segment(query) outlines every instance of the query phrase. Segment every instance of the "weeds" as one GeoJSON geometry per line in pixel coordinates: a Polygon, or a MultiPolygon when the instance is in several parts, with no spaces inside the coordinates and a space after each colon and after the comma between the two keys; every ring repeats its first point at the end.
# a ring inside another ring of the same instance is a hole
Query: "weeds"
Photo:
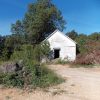
{"type": "Polygon", "coordinates": [[[11,86],[15,87],[19,87],[21,88],[30,86],[34,88],[41,87],[39,88],[43,88],[58,84],[59,84],[64,81],[62,78],[60,78],[53,72],[45,66],[44,66],[34,63],[34,61],[28,60],[30,61],[26,62],[27,63],[23,65],[27,67],[24,67],[21,69],[13,73],[14,72],[10,73],[7,73],[3,74],[5,73],[0,73],[0,84],[4,84],[4,85],[9,87],[11,86]]]}
{"type": "Polygon", "coordinates": [[[69,61],[65,61],[65,60],[58,59],[56,62],[56,64],[60,64],[64,65],[69,63],[69,61]]]}

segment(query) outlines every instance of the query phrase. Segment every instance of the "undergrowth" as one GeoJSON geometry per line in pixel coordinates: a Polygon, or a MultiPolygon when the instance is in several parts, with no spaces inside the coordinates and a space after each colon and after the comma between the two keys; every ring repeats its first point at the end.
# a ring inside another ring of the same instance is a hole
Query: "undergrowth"
{"type": "Polygon", "coordinates": [[[0,84],[2,84],[9,87],[19,87],[21,88],[28,87],[32,86],[30,87],[36,88],[38,87],[43,88],[58,84],[59,84],[64,81],[64,80],[56,75],[53,71],[49,69],[44,65],[40,64],[40,62],[34,59],[34,56],[33,47],[28,45],[27,47],[27,45],[23,47],[22,50],[23,51],[15,51],[12,56],[11,59],[12,60],[16,62],[18,62],[20,59],[22,62],[21,66],[24,66],[20,69],[15,71],[16,72],[6,73],[1,73],[0,71],[0,84]]]}

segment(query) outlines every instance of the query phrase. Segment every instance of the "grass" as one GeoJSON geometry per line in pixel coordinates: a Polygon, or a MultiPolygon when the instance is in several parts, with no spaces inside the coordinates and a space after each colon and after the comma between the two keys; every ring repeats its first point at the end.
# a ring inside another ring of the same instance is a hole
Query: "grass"
{"type": "Polygon", "coordinates": [[[34,61],[28,60],[29,61],[25,64],[26,66],[25,68],[24,66],[24,71],[22,70],[17,71],[13,73],[5,73],[7,74],[0,73],[0,84],[2,84],[8,87],[16,87],[20,88],[29,87],[33,88],[31,87],[35,88],[39,87],[40,88],[44,88],[59,84],[65,81],[63,80],[65,79],[63,79],[55,74],[52,70],[48,69],[46,66],[42,65],[38,67],[35,63],[34,65],[34,61]]]}
{"type": "Polygon", "coordinates": [[[93,65],[99,68],[100,66],[100,64],[95,64],[93,65]]]}
{"type": "Polygon", "coordinates": [[[61,83],[64,82],[64,79],[63,79],[55,74],[52,70],[48,69],[45,65],[45,67],[43,66],[41,67],[42,73],[41,77],[42,75],[41,80],[41,81],[39,85],[40,87],[43,86],[41,87],[46,87],[56,85],[61,83]]]}
{"type": "Polygon", "coordinates": [[[66,64],[69,64],[71,62],[59,59],[56,59],[58,60],[54,63],[64,65],[66,64]]]}
{"type": "Polygon", "coordinates": [[[0,61],[0,65],[1,65],[5,62],[2,61],[0,61]]]}
{"type": "Polygon", "coordinates": [[[79,67],[88,68],[94,68],[94,65],[88,65],[76,64],[71,64],[70,67],[73,68],[81,68],[79,67]]]}
{"type": "MultiPolygon", "coordinates": [[[[40,52],[39,48],[35,49],[37,50],[34,50],[32,45],[23,45],[21,49],[21,51],[16,51],[16,49],[9,60],[18,64],[20,64],[17,62],[22,61],[21,67],[22,65],[21,69],[19,69],[11,73],[0,73],[0,84],[3,84],[10,87],[10,86],[23,88],[26,87],[31,87],[36,88],[38,87],[43,88],[48,87],[62,83],[64,80],[60,77],[56,75],[53,71],[49,69],[44,65],[40,65],[40,61],[39,60],[42,54],[41,55],[39,54],[40,52]]],[[[6,64],[3,62],[1,62],[1,64],[6,64]]],[[[9,64],[9,61],[8,62],[9,64]]]]}

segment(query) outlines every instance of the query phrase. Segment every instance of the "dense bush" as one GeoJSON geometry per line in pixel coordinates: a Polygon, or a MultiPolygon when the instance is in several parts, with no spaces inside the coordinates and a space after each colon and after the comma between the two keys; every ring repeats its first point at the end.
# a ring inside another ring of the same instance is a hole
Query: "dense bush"
{"type": "Polygon", "coordinates": [[[70,62],[65,60],[59,59],[55,59],[57,60],[53,62],[56,64],[63,64],[61,65],[67,64],[70,62]]]}
{"type": "Polygon", "coordinates": [[[33,86],[40,87],[45,87],[50,86],[61,83],[63,81],[60,77],[59,79],[55,73],[54,73],[49,69],[44,66],[39,67],[41,66],[35,66],[35,68],[33,72],[32,73],[32,82],[33,86]]]}
{"type": "Polygon", "coordinates": [[[32,45],[22,45],[22,46],[19,51],[17,51],[15,50],[11,57],[11,60],[20,60],[33,59],[34,58],[33,47],[32,45]]]}
{"type": "Polygon", "coordinates": [[[11,86],[16,87],[14,86],[19,87],[23,87],[24,83],[24,81],[22,75],[17,73],[8,73],[4,74],[0,74],[0,84],[3,84],[7,86],[11,86]]]}
{"type": "Polygon", "coordinates": [[[24,64],[22,69],[16,70],[16,72],[4,73],[0,73],[0,84],[3,84],[7,86],[11,86],[16,87],[14,86],[19,87],[29,87],[27,86],[36,87],[42,87],[40,88],[44,87],[51,86],[62,82],[64,80],[62,79],[57,77],[57,75],[53,73],[50,69],[48,69],[45,67],[41,65],[41,66],[35,63],[31,60],[28,61],[24,64]]]}
{"type": "Polygon", "coordinates": [[[100,50],[95,50],[87,54],[82,55],[84,54],[79,54],[77,57],[76,61],[73,63],[78,64],[82,65],[81,64],[83,65],[87,65],[100,64],[100,50]]]}
{"type": "Polygon", "coordinates": [[[45,41],[46,42],[42,42],[41,44],[35,46],[33,53],[34,53],[34,56],[33,56],[35,60],[39,61],[39,63],[42,59],[43,58],[48,58],[49,56],[50,50],[50,46],[49,42],[45,41]]]}
{"type": "Polygon", "coordinates": [[[11,60],[14,60],[25,59],[23,60],[28,59],[32,59],[39,62],[42,60],[42,57],[48,57],[50,50],[50,44],[47,42],[43,42],[43,43],[36,45],[33,49],[33,46],[31,45],[22,45],[22,46],[19,51],[17,51],[15,50],[11,57],[11,60]]]}
{"type": "Polygon", "coordinates": [[[40,45],[42,44],[35,46],[34,49],[32,45],[21,45],[23,46],[19,49],[21,50],[15,50],[12,56],[11,55],[11,59],[14,63],[15,62],[15,64],[13,63],[9,64],[9,63],[2,66],[4,67],[1,67],[0,78],[0,84],[3,84],[7,86],[26,87],[30,86],[37,87],[45,87],[57,84],[62,82],[64,80],[60,78],[49,69],[45,67],[42,65],[40,65],[40,58],[43,56],[48,56],[49,52],[49,46],[48,42],[47,44],[43,43],[45,44],[40,45]],[[8,69],[10,70],[5,70],[8,69]],[[12,69],[13,68],[15,69],[12,69]]]}

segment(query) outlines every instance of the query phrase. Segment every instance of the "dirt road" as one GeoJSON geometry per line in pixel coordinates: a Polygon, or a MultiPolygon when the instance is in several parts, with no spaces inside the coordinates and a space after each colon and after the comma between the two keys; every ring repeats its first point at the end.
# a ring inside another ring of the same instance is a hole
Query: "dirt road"
{"type": "Polygon", "coordinates": [[[65,88],[63,89],[69,91],[69,96],[73,97],[74,98],[70,100],[100,100],[100,69],[98,68],[90,69],[92,68],[86,68],[88,69],[82,68],[65,68],[64,65],[61,69],[61,66],[56,67],[52,66],[51,68],[57,72],[57,73],[63,77],[67,78],[68,80],[67,79],[66,83],[62,84],[62,88],[65,88]]]}
{"type": "Polygon", "coordinates": [[[95,69],[97,68],[92,69],[86,68],[88,69],[82,68],[68,68],[67,64],[66,66],[56,65],[57,66],[53,65],[52,66],[48,66],[53,70],[59,75],[66,79],[67,80],[63,83],[57,86],[55,86],[51,88],[45,90],[45,92],[41,91],[42,90],[36,91],[26,92],[19,89],[0,89],[0,100],[100,100],[100,70],[99,68],[95,69]]]}

